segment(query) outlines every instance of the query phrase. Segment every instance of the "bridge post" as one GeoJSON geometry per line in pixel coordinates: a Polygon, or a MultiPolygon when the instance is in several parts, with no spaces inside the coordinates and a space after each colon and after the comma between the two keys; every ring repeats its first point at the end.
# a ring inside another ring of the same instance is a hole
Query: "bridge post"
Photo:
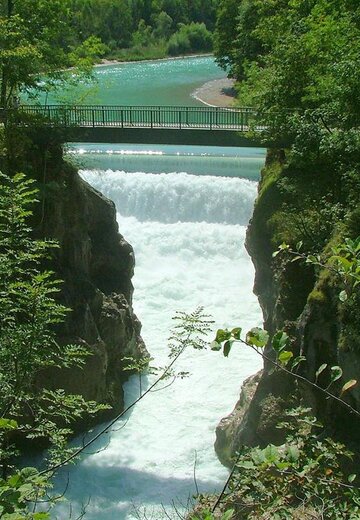
{"type": "Polygon", "coordinates": [[[92,110],[92,126],[94,129],[95,125],[95,112],[93,108],[92,110]]]}
{"type": "Polygon", "coordinates": [[[179,117],[179,127],[181,130],[182,126],[182,122],[181,113],[181,108],[178,113],[179,117]]]}
{"type": "Polygon", "coordinates": [[[124,128],[124,111],[125,110],[121,109],[121,128],[124,128]]]}

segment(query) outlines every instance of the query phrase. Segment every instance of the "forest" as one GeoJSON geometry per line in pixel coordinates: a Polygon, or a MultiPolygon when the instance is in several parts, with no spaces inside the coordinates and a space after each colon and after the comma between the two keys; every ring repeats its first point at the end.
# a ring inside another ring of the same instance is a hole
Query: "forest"
{"type": "Polygon", "coordinates": [[[140,59],[146,57],[163,57],[167,55],[178,55],[196,52],[209,52],[212,48],[212,33],[214,29],[217,0],[199,0],[192,2],[186,0],[68,0],[71,17],[71,25],[74,38],[74,45],[82,44],[89,38],[98,38],[104,46],[104,52],[109,58],[128,59],[140,59]]]}

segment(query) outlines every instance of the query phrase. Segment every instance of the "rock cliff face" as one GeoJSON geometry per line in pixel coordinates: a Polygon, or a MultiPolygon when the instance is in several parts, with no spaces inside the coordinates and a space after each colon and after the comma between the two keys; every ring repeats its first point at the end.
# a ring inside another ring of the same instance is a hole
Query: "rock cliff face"
{"type": "Polygon", "coordinates": [[[59,248],[54,250],[54,257],[49,265],[64,282],[60,295],[61,303],[72,309],[58,333],[60,343],[77,343],[86,346],[91,353],[82,369],[52,370],[42,375],[41,384],[51,388],[60,387],[72,392],[81,394],[87,399],[109,404],[113,408],[103,416],[114,415],[123,409],[123,398],[122,383],[128,378],[129,372],[124,372],[123,356],[139,358],[145,354],[146,350],[140,335],[141,326],[132,309],[132,297],[133,289],[131,281],[134,267],[134,250],[119,233],[114,204],[81,179],[73,168],[57,158],[55,171],[50,168],[51,176],[47,183],[47,192],[43,203],[35,216],[37,235],[57,240],[59,248]]]}
{"type": "MultiPolygon", "coordinates": [[[[315,276],[313,268],[300,263],[271,258],[272,253],[283,239],[278,229],[285,229],[284,201],[289,205],[289,197],[285,194],[284,183],[291,185],[290,174],[282,162],[284,157],[272,153],[268,158],[259,187],[259,193],[247,235],[247,248],[255,266],[256,273],[254,290],[258,297],[264,316],[264,327],[271,335],[277,330],[285,330],[292,338],[292,348],[296,356],[300,353],[306,357],[301,374],[314,381],[316,371],[324,362],[330,366],[339,365],[343,370],[343,379],[333,389],[336,393],[343,383],[351,379],[360,379],[360,345],[359,334],[354,334],[357,322],[354,316],[358,302],[352,303],[347,310],[339,304],[339,288],[333,278],[326,276],[315,276]]],[[[221,421],[218,427],[215,447],[221,461],[227,465],[231,465],[231,459],[242,444],[250,446],[282,443],[283,439],[275,425],[280,421],[284,410],[299,402],[312,407],[314,413],[325,425],[328,432],[351,444],[353,449],[359,446],[360,436],[359,425],[353,416],[332,401],[324,399],[323,395],[302,384],[295,390],[294,379],[281,372],[272,372],[266,363],[263,372],[245,381],[240,399],[231,415],[221,421]]],[[[358,387],[344,396],[354,408],[360,409],[360,391],[358,387]]],[[[296,234],[296,221],[289,215],[290,224],[286,230],[285,241],[292,240],[292,234],[296,234]]],[[[311,189],[304,179],[303,193],[298,185],[296,197],[307,197],[306,189],[311,189]]],[[[330,382],[324,374],[321,384],[325,386],[330,382]]],[[[322,248],[327,248],[330,238],[321,244],[322,248]]],[[[360,234],[360,229],[354,229],[355,236],[360,234]]],[[[269,347],[266,352],[271,355],[269,347]]]]}

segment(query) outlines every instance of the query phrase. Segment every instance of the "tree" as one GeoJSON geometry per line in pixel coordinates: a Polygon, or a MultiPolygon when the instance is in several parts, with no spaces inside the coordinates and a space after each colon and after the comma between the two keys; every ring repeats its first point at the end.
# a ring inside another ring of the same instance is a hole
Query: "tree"
{"type": "MultiPolygon", "coordinates": [[[[73,53],[74,47],[74,38],[71,32],[71,13],[67,0],[53,0],[49,2],[45,0],[2,0],[0,7],[0,106],[4,108],[11,106],[13,98],[20,90],[45,89],[50,85],[56,84],[62,79],[69,79],[70,75],[65,71],[67,67],[77,65],[77,56],[73,53]]],[[[81,61],[83,72],[89,73],[90,68],[88,63],[81,61]]]]}
{"type": "Polygon", "coordinates": [[[59,345],[56,340],[56,326],[63,321],[68,310],[54,300],[60,283],[51,273],[42,267],[56,243],[31,239],[31,230],[27,224],[36,195],[32,181],[26,181],[23,175],[15,175],[12,179],[1,174],[0,179],[0,383],[1,387],[0,402],[0,517],[6,519],[6,515],[17,514],[16,518],[33,518],[26,513],[28,501],[37,501],[46,491],[49,484],[48,476],[42,477],[36,469],[19,470],[14,463],[18,451],[16,445],[25,441],[40,442],[48,446],[48,463],[53,464],[65,458],[72,450],[65,445],[71,432],[71,423],[84,415],[93,414],[106,407],[92,402],[86,402],[80,395],[68,395],[62,389],[48,390],[41,386],[41,373],[54,367],[63,368],[82,365],[88,353],[78,345],[59,345]]]}
{"type": "Polygon", "coordinates": [[[155,27],[153,32],[154,38],[161,38],[168,39],[170,36],[172,31],[173,21],[171,17],[165,12],[161,11],[158,16],[154,17],[154,23],[155,27]]]}
{"type": "Polygon", "coordinates": [[[226,70],[230,69],[234,62],[233,53],[234,42],[237,34],[237,17],[240,3],[236,0],[220,0],[218,7],[216,21],[216,26],[214,36],[214,52],[216,59],[220,66],[226,70]]]}
{"type": "Polygon", "coordinates": [[[191,23],[187,25],[181,25],[178,31],[171,36],[168,43],[168,51],[170,55],[185,54],[190,52],[207,51],[212,50],[212,35],[206,28],[204,23],[191,23]]]}

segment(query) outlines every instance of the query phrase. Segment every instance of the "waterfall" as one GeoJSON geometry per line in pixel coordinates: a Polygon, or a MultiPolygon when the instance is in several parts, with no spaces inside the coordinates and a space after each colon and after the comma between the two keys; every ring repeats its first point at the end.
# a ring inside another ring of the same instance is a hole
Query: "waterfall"
{"type": "MultiPolygon", "coordinates": [[[[194,175],[190,168],[198,154],[186,156],[182,151],[167,157],[167,170],[160,171],[164,163],[158,163],[158,170],[147,172],[148,159],[155,153],[131,154],[119,153],[121,164],[117,164],[113,154],[96,153],[96,145],[88,145],[88,150],[81,152],[83,178],[115,202],[120,231],[134,247],[136,262],[134,281],[134,309],[143,324],[143,337],[156,365],[163,366],[167,363],[167,339],[173,323],[172,317],[177,310],[190,312],[200,305],[215,319],[214,331],[220,327],[242,326],[246,329],[261,324],[261,314],[256,298],[252,293],[253,267],[244,247],[246,226],[251,214],[257,187],[250,171],[254,160],[263,161],[264,154],[256,150],[241,158],[231,176],[223,176],[218,161],[234,164],[235,158],[224,155],[204,159],[201,173],[194,175]],[[91,162],[94,157],[102,157],[94,170],[91,162]],[[124,158],[130,157],[131,172],[124,158]]],[[[85,520],[127,520],[146,517],[150,519],[177,518],[174,507],[183,512],[197,487],[201,493],[220,489],[227,476],[227,470],[219,464],[213,450],[215,428],[221,417],[229,413],[237,400],[242,381],[261,367],[261,360],[252,352],[238,345],[227,359],[220,352],[188,350],[179,360],[177,369],[191,373],[185,380],[177,379],[170,387],[150,394],[106,437],[74,467],[63,471],[57,482],[57,491],[63,489],[70,473],[67,497],[75,511],[79,512],[82,504],[87,504],[85,520]]],[[[139,395],[138,377],[134,377],[125,386],[126,400],[129,404],[139,395]]],[[[68,504],[56,507],[58,519],[69,518],[68,504]]],[[[149,376],[145,385],[152,381],[153,376],[149,376]]]]}
{"type": "Polygon", "coordinates": [[[126,217],[132,216],[141,222],[149,221],[165,223],[188,222],[198,222],[246,225],[251,215],[253,203],[256,192],[256,183],[245,179],[204,176],[197,176],[182,172],[155,174],[145,174],[141,172],[128,173],[123,171],[111,171],[101,172],[96,170],[91,172],[84,172],[84,177],[93,185],[98,186],[100,191],[112,199],[115,203],[121,216],[126,217]]]}

